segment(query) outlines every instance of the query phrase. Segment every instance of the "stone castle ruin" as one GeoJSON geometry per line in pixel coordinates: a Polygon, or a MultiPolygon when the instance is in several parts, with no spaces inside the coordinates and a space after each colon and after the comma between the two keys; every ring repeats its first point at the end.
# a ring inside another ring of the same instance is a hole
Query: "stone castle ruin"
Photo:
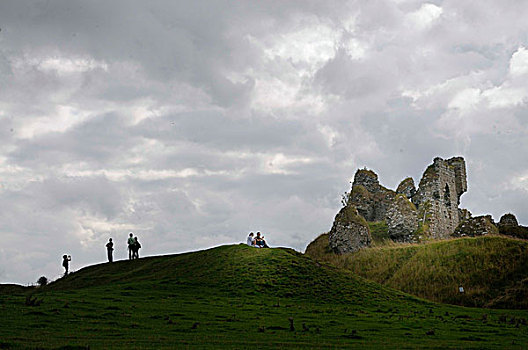
{"type": "Polygon", "coordinates": [[[345,205],[337,215],[329,235],[329,246],[337,253],[353,252],[370,245],[372,241],[370,225],[386,227],[386,234],[392,241],[414,243],[429,239],[443,239],[455,236],[472,236],[500,232],[509,232],[518,237],[525,235],[528,239],[528,228],[519,226],[513,214],[506,214],[496,225],[490,215],[473,217],[467,209],[459,208],[461,195],[467,191],[467,180],[465,160],[461,157],[455,157],[445,160],[437,156],[424,172],[417,188],[412,178],[406,178],[398,186],[396,191],[386,188],[380,184],[376,173],[367,169],[360,169],[356,172],[350,193],[346,195],[345,205]]]}
{"type": "Polygon", "coordinates": [[[428,226],[429,232],[432,238],[448,238],[458,225],[460,221],[460,211],[459,207],[461,195],[467,191],[466,167],[463,157],[456,157],[445,160],[438,157],[433,160],[433,164],[428,167],[424,173],[420,182],[419,187],[415,195],[409,198],[417,208],[422,208],[423,215],[422,222],[428,226]]]}

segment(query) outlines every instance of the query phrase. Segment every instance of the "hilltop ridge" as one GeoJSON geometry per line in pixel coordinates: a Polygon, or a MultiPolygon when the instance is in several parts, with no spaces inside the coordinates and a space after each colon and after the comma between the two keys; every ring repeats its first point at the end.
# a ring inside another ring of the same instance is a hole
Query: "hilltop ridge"
{"type": "MultiPolygon", "coordinates": [[[[118,288],[124,285],[136,285],[145,288],[154,285],[158,288],[178,287],[183,289],[208,288],[211,294],[219,294],[228,293],[232,296],[239,296],[259,294],[275,297],[291,297],[317,300],[318,302],[356,300],[358,295],[379,289],[379,285],[365,280],[347,271],[343,271],[330,265],[324,265],[303,254],[288,248],[260,249],[240,244],[220,246],[201,251],[179,254],[148,257],[131,261],[125,260],[112,263],[104,263],[85,267],[44,287],[41,291],[63,291],[112,286],[118,288]]],[[[388,288],[383,291],[394,298],[409,297],[388,288]]]]}

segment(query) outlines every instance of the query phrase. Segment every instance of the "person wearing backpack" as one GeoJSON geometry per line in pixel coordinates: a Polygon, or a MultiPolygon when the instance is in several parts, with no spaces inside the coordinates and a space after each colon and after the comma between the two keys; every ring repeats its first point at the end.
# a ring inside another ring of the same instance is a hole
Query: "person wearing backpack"
{"type": "Polygon", "coordinates": [[[135,240],[134,242],[133,234],[134,233],[130,232],[129,237],[127,241],[128,246],[128,250],[129,260],[133,259],[133,247],[135,240]]]}
{"type": "Polygon", "coordinates": [[[141,245],[138,240],[137,237],[134,237],[134,242],[132,246],[132,259],[138,259],[139,257],[139,250],[141,247],[141,245]]]}

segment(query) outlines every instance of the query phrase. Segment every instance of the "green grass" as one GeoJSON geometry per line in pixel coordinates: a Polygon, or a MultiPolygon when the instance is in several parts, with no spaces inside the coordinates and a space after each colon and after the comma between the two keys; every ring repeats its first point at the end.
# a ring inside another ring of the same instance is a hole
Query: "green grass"
{"type": "Polygon", "coordinates": [[[488,236],[437,241],[417,245],[393,244],[363,249],[356,253],[338,256],[323,249],[328,236],[321,235],[307,250],[307,254],[317,259],[351,271],[368,279],[420,297],[439,302],[468,306],[528,309],[528,242],[503,236],[488,236]],[[463,286],[465,290],[464,295],[458,292],[458,286],[463,286]]]}
{"type": "Polygon", "coordinates": [[[31,289],[33,296],[43,301],[39,306],[25,306],[26,290],[5,292],[0,287],[0,348],[33,348],[46,349],[59,348],[122,349],[226,348],[233,349],[262,348],[285,349],[296,348],[319,349],[372,348],[520,348],[528,342],[527,311],[496,311],[457,307],[432,303],[366,280],[351,273],[316,261],[290,249],[257,249],[241,245],[230,245],[192,253],[155,257],[90,266],[45,287],[31,289]],[[293,319],[294,330],[290,330],[289,318],[293,319]]]}
{"type": "Polygon", "coordinates": [[[357,213],[357,209],[352,205],[348,205],[343,207],[338,214],[335,219],[338,222],[342,223],[343,225],[347,225],[351,223],[355,223],[355,224],[369,228],[367,221],[362,216],[357,213]]]}
{"type": "Polygon", "coordinates": [[[375,246],[380,245],[384,245],[390,240],[387,223],[384,221],[378,221],[376,222],[368,222],[368,224],[370,231],[374,247],[375,246]]]}

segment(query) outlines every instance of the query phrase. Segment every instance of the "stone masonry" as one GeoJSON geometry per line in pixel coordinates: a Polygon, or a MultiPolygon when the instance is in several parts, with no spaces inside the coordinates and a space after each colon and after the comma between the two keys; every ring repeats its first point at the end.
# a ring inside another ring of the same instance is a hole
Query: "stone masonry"
{"type": "Polygon", "coordinates": [[[505,214],[500,218],[499,225],[506,226],[512,226],[514,227],[519,226],[518,222],[514,214],[510,213],[506,213],[508,214],[505,214]]]}
{"type": "Polygon", "coordinates": [[[362,169],[356,172],[353,183],[348,202],[357,209],[359,214],[364,217],[369,222],[385,220],[387,210],[391,204],[396,194],[395,192],[380,185],[377,174],[370,170],[362,169]]]}
{"type": "Polygon", "coordinates": [[[485,215],[473,217],[459,224],[455,230],[452,236],[459,237],[463,237],[467,236],[472,237],[500,233],[494,222],[491,215],[485,215]]]}
{"type": "Polygon", "coordinates": [[[359,215],[356,209],[352,206],[344,206],[336,216],[331,230],[329,233],[329,246],[335,253],[340,254],[354,252],[371,244],[371,237],[369,227],[365,219],[359,215]]]}
{"type": "Polygon", "coordinates": [[[452,234],[459,223],[459,210],[460,196],[467,191],[466,169],[463,157],[456,157],[446,160],[438,157],[433,160],[433,164],[428,167],[424,173],[421,180],[416,194],[412,197],[412,201],[419,211],[419,219],[423,225],[427,226],[428,235],[432,238],[439,239],[448,237],[452,234]]]}
{"type": "Polygon", "coordinates": [[[515,215],[511,213],[507,213],[501,217],[497,226],[500,234],[506,235],[518,238],[524,239],[528,239],[528,227],[520,225],[519,224],[515,215]]]}
{"type": "Polygon", "coordinates": [[[402,194],[409,199],[410,199],[415,195],[416,191],[414,180],[410,177],[409,177],[405,179],[398,185],[396,192],[398,194],[402,194]]]}
{"type": "Polygon", "coordinates": [[[387,226],[386,234],[392,241],[414,243],[426,239],[443,239],[451,237],[474,236],[500,233],[528,240],[528,227],[519,225],[515,216],[510,213],[504,215],[496,225],[490,215],[473,217],[470,211],[459,207],[461,195],[467,191],[466,167],[464,157],[455,157],[445,160],[437,156],[425,170],[417,188],[412,177],[405,178],[398,186],[396,191],[388,189],[380,184],[376,173],[365,168],[356,171],[351,190],[347,197],[345,205],[337,215],[329,235],[330,247],[337,253],[353,252],[371,244],[370,227],[375,227],[376,237],[380,237],[380,222],[385,222],[387,226]],[[371,222],[379,222],[371,226],[371,222]]]}
{"type": "Polygon", "coordinates": [[[380,184],[376,173],[365,168],[357,171],[345,206],[336,217],[329,236],[331,248],[338,253],[354,251],[370,244],[370,234],[366,234],[369,226],[364,223],[370,222],[385,221],[387,225],[388,235],[392,240],[402,242],[417,242],[424,238],[431,238],[436,239],[447,238],[452,235],[460,222],[471,218],[471,212],[459,208],[460,196],[467,191],[466,169],[464,159],[460,157],[455,157],[445,160],[438,157],[426,169],[416,190],[413,178],[406,178],[399,185],[396,191],[388,189],[380,184]],[[356,220],[354,212],[366,222],[356,220]],[[344,220],[345,216],[350,219],[344,220]]]}
{"type": "Polygon", "coordinates": [[[417,211],[415,206],[403,195],[397,195],[387,212],[386,220],[389,236],[393,241],[411,243],[419,241],[414,233],[417,231],[418,227],[417,211]]]}

